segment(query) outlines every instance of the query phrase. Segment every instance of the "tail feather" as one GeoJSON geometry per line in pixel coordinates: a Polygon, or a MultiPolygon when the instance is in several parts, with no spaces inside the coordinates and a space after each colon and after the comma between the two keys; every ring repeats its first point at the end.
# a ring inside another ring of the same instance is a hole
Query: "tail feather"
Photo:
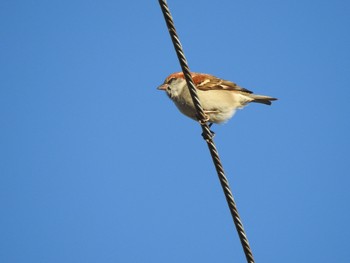
{"type": "Polygon", "coordinates": [[[250,102],[263,103],[261,104],[271,105],[272,103],[271,101],[277,100],[277,98],[275,98],[267,96],[251,94],[249,94],[249,97],[253,100],[250,102]]]}

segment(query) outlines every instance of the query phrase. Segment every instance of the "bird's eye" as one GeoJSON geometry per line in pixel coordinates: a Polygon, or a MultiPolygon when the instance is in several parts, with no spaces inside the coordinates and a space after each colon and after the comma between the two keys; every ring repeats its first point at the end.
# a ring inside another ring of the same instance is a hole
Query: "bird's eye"
{"type": "Polygon", "coordinates": [[[170,80],[169,78],[168,84],[171,84],[175,79],[176,78],[171,78],[170,80]]]}

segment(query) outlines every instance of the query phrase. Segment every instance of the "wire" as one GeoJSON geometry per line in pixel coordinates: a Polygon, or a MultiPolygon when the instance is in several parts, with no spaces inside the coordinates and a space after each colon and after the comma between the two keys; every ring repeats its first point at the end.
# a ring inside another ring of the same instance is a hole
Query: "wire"
{"type": "Polygon", "coordinates": [[[168,6],[166,0],[158,0],[167,25],[168,30],[183,72],[195,107],[197,112],[197,118],[203,131],[203,137],[207,143],[218,176],[235,225],[243,249],[248,263],[255,263],[254,258],[238,212],[233,196],[220,159],[213,139],[213,135],[207,123],[208,119],[204,112],[199,99],[197,93],[182,47],[178,35],[177,35],[174,23],[168,6]]]}

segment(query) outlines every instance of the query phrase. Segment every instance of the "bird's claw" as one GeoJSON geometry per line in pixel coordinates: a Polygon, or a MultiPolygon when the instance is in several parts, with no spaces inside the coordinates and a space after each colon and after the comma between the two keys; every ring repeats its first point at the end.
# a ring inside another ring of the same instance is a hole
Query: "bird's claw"
{"type": "MultiPolygon", "coordinates": [[[[206,134],[204,132],[200,135],[206,140],[211,139],[215,136],[215,132],[209,129],[210,133],[209,137],[210,137],[209,139],[207,135],[206,137],[206,134]]],[[[209,123],[208,125],[210,129],[211,127],[213,124],[214,123],[209,123]]]]}
{"type": "Polygon", "coordinates": [[[206,114],[204,112],[204,119],[199,119],[199,122],[201,125],[205,125],[210,119],[210,117],[206,114]]]}

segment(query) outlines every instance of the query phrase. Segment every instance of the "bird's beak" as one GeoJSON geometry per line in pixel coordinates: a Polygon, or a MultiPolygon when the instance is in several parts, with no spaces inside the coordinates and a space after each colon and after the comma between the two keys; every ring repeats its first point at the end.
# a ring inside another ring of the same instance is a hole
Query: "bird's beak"
{"type": "Polygon", "coordinates": [[[161,90],[166,90],[166,89],[168,86],[168,84],[163,84],[161,85],[156,89],[161,90]]]}

